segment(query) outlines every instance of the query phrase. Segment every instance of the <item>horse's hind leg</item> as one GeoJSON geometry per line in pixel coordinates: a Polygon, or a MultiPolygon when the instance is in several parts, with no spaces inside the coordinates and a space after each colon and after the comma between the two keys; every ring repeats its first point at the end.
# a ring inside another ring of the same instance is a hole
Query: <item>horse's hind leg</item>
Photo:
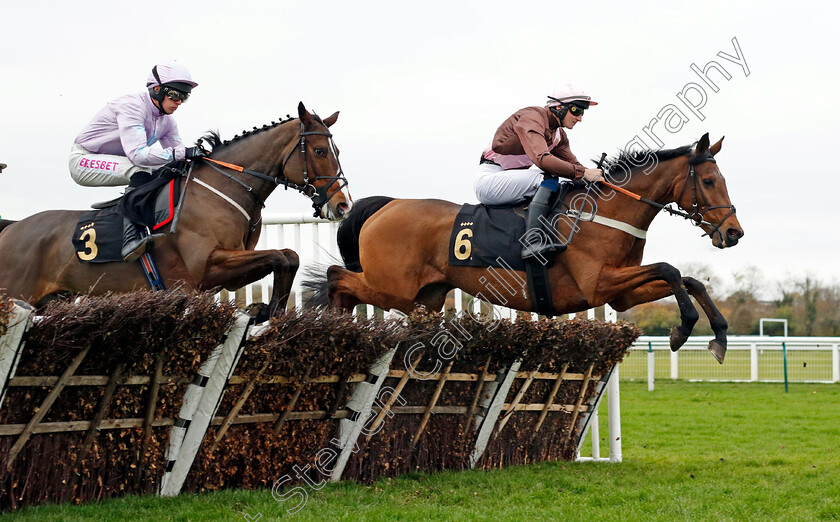
{"type": "Polygon", "coordinates": [[[727,337],[728,323],[716,307],[708,294],[704,285],[696,279],[689,277],[683,277],[682,281],[689,294],[695,298],[706,314],[709,319],[710,325],[715,335],[715,339],[710,341],[708,348],[719,362],[723,363],[727,348],[727,337]]]}
{"type": "Polygon", "coordinates": [[[327,274],[329,289],[329,300],[331,308],[349,311],[358,304],[371,304],[384,310],[397,309],[407,314],[417,306],[412,300],[398,297],[371,289],[364,280],[364,274],[350,271],[344,268],[334,265],[329,268],[327,274]]]}
{"type": "Polygon", "coordinates": [[[444,307],[446,300],[447,293],[454,287],[447,283],[433,283],[425,286],[420,290],[415,298],[415,302],[425,306],[427,310],[438,311],[444,307]]]}

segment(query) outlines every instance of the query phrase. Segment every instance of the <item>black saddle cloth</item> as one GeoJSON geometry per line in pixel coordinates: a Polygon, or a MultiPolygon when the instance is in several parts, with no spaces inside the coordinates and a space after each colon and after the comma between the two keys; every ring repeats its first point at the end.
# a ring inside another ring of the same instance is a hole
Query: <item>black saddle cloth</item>
{"type": "Polygon", "coordinates": [[[521,258],[522,246],[518,239],[525,234],[525,202],[515,206],[491,206],[464,204],[456,217],[449,243],[449,264],[453,266],[468,266],[506,268],[524,271],[525,265],[521,258]]]}
{"type": "Polygon", "coordinates": [[[102,209],[96,209],[83,214],[74,230],[72,241],[77,258],[82,263],[95,263],[118,262],[124,261],[121,253],[123,234],[123,217],[117,214],[115,205],[102,209]]]}
{"type": "MultiPolygon", "coordinates": [[[[455,266],[468,266],[506,268],[525,271],[525,263],[521,258],[522,244],[520,240],[525,234],[530,197],[514,204],[494,206],[464,204],[456,217],[449,243],[449,264],[455,266]]],[[[583,187],[583,183],[561,183],[558,191],[553,200],[553,208],[548,214],[549,219],[566,208],[564,201],[571,190],[583,187]]]]}
{"type": "Polygon", "coordinates": [[[82,215],[74,231],[72,240],[77,257],[80,262],[101,263],[122,261],[123,217],[135,223],[148,227],[153,231],[162,227],[172,220],[179,200],[182,171],[175,164],[156,171],[157,177],[140,187],[136,188],[120,198],[107,202],[94,205],[94,209],[82,215]]]}

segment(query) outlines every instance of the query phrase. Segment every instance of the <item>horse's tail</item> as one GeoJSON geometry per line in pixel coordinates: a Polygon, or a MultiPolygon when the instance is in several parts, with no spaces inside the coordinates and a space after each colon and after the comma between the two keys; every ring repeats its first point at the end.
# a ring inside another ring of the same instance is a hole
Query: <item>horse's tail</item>
{"type": "Polygon", "coordinates": [[[12,224],[18,222],[13,220],[0,219],[0,232],[8,226],[12,224]]]}
{"type": "MultiPolygon", "coordinates": [[[[356,272],[362,272],[359,253],[359,235],[363,225],[372,215],[395,198],[380,196],[374,196],[355,201],[352,209],[345,219],[340,223],[337,233],[337,242],[343,263],[347,269],[356,272]]],[[[329,306],[329,282],[327,276],[327,267],[318,265],[307,268],[304,272],[302,287],[311,295],[305,300],[304,307],[309,308],[320,308],[329,306]]]]}
{"type": "Polygon", "coordinates": [[[322,264],[310,265],[305,269],[301,283],[303,294],[303,308],[308,309],[328,308],[329,304],[329,282],[327,276],[328,265],[322,264]]]}

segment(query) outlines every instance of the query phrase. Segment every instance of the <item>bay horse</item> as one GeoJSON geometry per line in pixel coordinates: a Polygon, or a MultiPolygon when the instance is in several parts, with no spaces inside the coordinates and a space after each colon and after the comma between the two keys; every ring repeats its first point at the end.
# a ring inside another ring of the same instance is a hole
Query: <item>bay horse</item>
{"type": "MultiPolygon", "coordinates": [[[[719,362],[725,357],[727,322],[716,308],[702,283],[690,277],[683,277],[675,267],[663,262],[641,266],[645,242],[644,233],[665,204],[674,203],[688,212],[681,213],[703,229],[717,248],[733,247],[743,235],[723,177],[713,157],[721,150],[723,138],[712,146],[706,133],[696,144],[668,150],[623,153],[607,162],[605,179],[623,183],[618,189],[640,198],[632,199],[598,184],[597,215],[625,223],[625,230],[581,219],[576,234],[565,252],[558,255],[548,270],[553,309],[559,314],[578,312],[607,303],[618,312],[674,294],[680,307],[681,324],[672,330],[670,344],[675,351],[687,340],[699,316],[688,295],[694,296],[708,316],[715,336],[708,347],[719,362]],[[645,157],[655,160],[650,168],[642,169],[645,157]]],[[[523,311],[534,311],[525,283],[525,272],[510,270],[495,270],[492,290],[487,268],[449,265],[450,235],[461,205],[434,199],[397,199],[377,197],[359,200],[338,231],[338,241],[345,267],[331,265],[325,274],[311,275],[305,285],[317,291],[311,303],[345,310],[361,303],[408,313],[419,305],[438,311],[444,306],[446,293],[454,286],[490,302],[523,311]]],[[[573,224],[561,220],[554,225],[560,237],[568,237],[573,224]]],[[[567,203],[585,192],[579,187],[567,195],[567,203]]]]}
{"type": "MultiPolygon", "coordinates": [[[[285,308],[299,263],[298,255],[292,250],[254,250],[260,234],[261,212],[267,197],[281,184],[298,190],[312,199],[317,215],[334,220],[342,218],[352,205],[329,128],[337,120],[338,112],[324,119],[309,113],[300,102],[297,118],[266,125],[224,143],[214,131],[198,140],[213,147],[207,159],[196,161],[189,176],[175,232],[155,242],[154,257],[165,286],[194,292],[224,288],[232,291],[273,273],[273,290],[269,304],[256,309],[262,319],[285,308]]],[[[120,293],[149,288],[139,263],[81,263],[70,239],[83,211],[52,210],[39,213],[16,222],[4,220],[0,223],[0,291],[13,298],[19,298],[38,306],[56,295],[120,293]]],[[[170,232],[171,223],[155,232],[170,232]]]]}

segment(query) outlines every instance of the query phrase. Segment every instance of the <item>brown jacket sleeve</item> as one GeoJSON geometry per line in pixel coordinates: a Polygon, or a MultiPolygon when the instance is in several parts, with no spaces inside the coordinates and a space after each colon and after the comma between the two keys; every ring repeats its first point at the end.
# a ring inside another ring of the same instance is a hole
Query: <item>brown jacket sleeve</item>
{"type": "Polygon", "coordinates": [[[561,139],[557,146],[551,151],[553,155],[572,165],[574,169],[574,179],[580,179],[583,177],[586,167],[582,165],[571,151],[569,144],[569,141],[564,131],[561,130],[561,139]]]}
{"type": "Polygon", "coordinates": [[[560,142],[553,150],[549,150],[549,143],[545,135],[547,131],[546,122],[541,119],[537,113],[528,113],[522,115],[514,126],[514,130],[519,138],[525,152],[535,165],[547,173],[571,179],[577,179],[582,178],[585,169],[571,152],[567,138],[563,135],[560,142]]]}

